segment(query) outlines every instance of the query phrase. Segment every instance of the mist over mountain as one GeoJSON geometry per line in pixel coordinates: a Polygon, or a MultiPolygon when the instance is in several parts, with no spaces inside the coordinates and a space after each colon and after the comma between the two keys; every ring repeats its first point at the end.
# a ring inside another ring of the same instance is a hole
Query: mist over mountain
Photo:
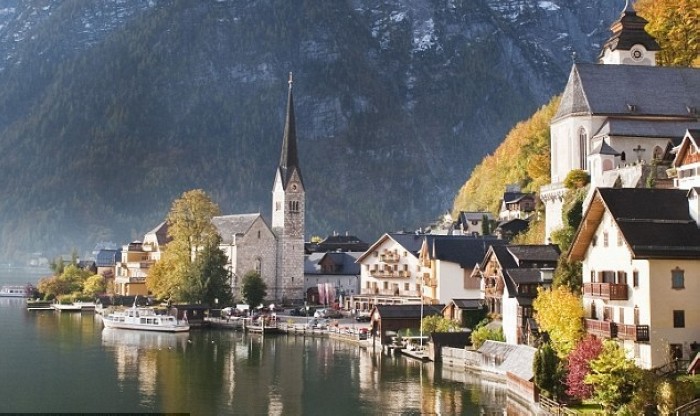
{"type": "Polygon", "coordinates": [[[625,2],[621,0],[355,0],[333,1],[273,0],[0,0],[0,166],[5,178],[0,185],[0,257],[17,259],[37,250],[49,255],[91,248],[98,241],[125,242],[138,239],[164,219],[173,200],[186,190],[202,187],[220,206],[223,214],[259,212],[270,218],[272,184],[280,152],[289,71],[294,72],[294,96],[301,165],[307,194],[307,237],[348,231],[370,241],[383,232],[416,228],[450,209],[455,195],[475,164],[495,148],[515,123],[526,118],[564,88],[574,53],[580,61],[593,61],[625,2]]]}

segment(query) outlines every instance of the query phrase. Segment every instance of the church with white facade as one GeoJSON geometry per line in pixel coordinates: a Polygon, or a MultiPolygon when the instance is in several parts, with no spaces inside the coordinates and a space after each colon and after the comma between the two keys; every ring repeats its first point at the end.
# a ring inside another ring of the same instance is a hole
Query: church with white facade
{"type": "Polygon", "coordinates": [[[551,141],[551,184],[542,187],[540,195],[546,210],[546,239],[562,225],[562,204],[566,189],[563,183],[568,173],[577,169],[585,171],[591,176],[591,189],[598,187],[673,187],[672,177],[666,174],[675,150],[688,131],[700,128],[700,70],[695,68],[663,67],[656,66],[656,54],[660,49],[655,39],[645,31],[646,20],[638,16],[629,3],[618,20],[611,25],[612,35],[604,45],[597,63],[574,63],[557,112],[550,125],[551,141]]]}

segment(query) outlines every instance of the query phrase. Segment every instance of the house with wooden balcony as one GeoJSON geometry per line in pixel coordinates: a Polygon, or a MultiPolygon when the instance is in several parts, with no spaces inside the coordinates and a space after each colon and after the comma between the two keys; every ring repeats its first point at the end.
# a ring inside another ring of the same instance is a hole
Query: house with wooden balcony
{"type": "Polygon", "coordinates": [[[419,304],[420,300],[422,268],[417,257],[426,234],[414,233],[386,233],[370,246],[368,250],[358,257],[357,262],[360,266],[360,293],[351,298],[351,307],[360,311],[369,311],[376,305],[419,304]]]}
{"type": "Polygon", "coordinates": [[[700,186],[700,147],[697,145],[700,140],[700,129],[688,129],[685,134],[681,143],[675,150],[675,156],[670,169],[667,172],[674,182],[674,187],[681,189],[689,189],[700,186]]]}
{"type": "Polygon", "coordinates": [[[539,287],[550,287],[553,279],[553,272],[556,267],[560,253],[558,246],[554,245],[492,245],[487,252],[475,276],[480,276],[484,300],[491,315],[501,319],[506,342],[510,344],[525,344],[532,342],[533,319],[533,311],[532,304],[539,287]]]}
{"type": "Polygon", "coordinates": [[[641,368],[655,368],[675,359],[691,359],[700,339],[700,246],[700,232],[698,228],[698,214],[700,206],[697,189],[597,188],[593,193],[568,254],[570,261],[582,261],[584,321],[586,331],[599,337],[618,341],[628,354],[641,368]]]}
{"type": "Polygon", "coordinates": [[[115,261],[114,274],[114,294],[128,296],[147,295],[146,280],[150,268],[155,262],[159,260],[163,248],[170,240],[167,222],[162,222],[143,236],[143,241],[135,241],[123,246],[121,252],[115,261]]]}
{"type": "Polygon", "coordinates": [[[451,235],[443,235],[439,236],[427,236],[423,241],[419,255],[419,262],[423,267],[421,292],[424,303],[441,304],[446,304],[453,299],[472,299],[479,300],[483,298],[479,279],[472,278],[472,274],[475,268],[483,259],[489,247],[495,245],[504,245],[508,242],[490,237],[482,237],[451,235]]]}

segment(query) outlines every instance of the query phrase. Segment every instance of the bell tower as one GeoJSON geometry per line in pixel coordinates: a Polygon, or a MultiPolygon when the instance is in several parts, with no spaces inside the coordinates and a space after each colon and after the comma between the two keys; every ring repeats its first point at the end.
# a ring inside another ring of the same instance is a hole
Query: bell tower
{"type": "Polygon", "coordinates": [[[303,301],[304,275],[305,190],[298,158],[293,98],[293,80],[290,72],[289,80],[287,108],[280,161],[276,173],[273,187],[272,228],[277,238],[277,270],[274,288],[268,288],[268,295],[272,296],[278,301],[303,301]]]}

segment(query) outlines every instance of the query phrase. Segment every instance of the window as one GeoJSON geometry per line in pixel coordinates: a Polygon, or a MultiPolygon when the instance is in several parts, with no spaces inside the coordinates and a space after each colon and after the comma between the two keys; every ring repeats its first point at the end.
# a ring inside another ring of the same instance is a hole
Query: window
{"type": "Polygon", "coordinates": [[[623,240],[623,236],[621,232],[622,231],[618,231],[617,236],[617,246],[622,246],[623,240]]]}
{"type": "Polygon", "coordinates": [[[679,269],[681,268],[676,267],[676,269],[672,270],[672,288],[675,289],[683,289],[684,287],[684,270],[679,269]]]}
{"type": "Polygon", "coordinates": [[[594,245],[594,248],[597,244],[597,235],[595,235],[592,237],[592,241],[591,243],[593,247],[594,245]]]}
{"type": "Polygon", "coordinates": [[[581,127],[579,130],[579,168],[586,171],[586,162],[588,154],[587,147],[588,143],[588,137],[585,128],[581,127]]]}
{"type": "Polygon", "coordinates": [[[636,269],[634,272],[633,270],[633,285],[635,288],[639,287],[639,273],[636,269]]]}
{"type": "Polygon", "coordinates": [[[608,232],[604,232],[603,235],[603,245],[604,247],[608,247],[609,243],[609,237],[608,232]]]}
{"type": "Polygon", "coordinates": [[[299,212],[299,201],[289,201],[288,205],[290,213],[291,212],[299,212]]]}
{"type": "Polygon", "coordinates": [[[685,315],[684,310],[674,310],[673,313],[673,327],[676,328],[685,328],[685,315]]]}
{"type": "Polygon", "coordinates": [[[591,283],[597,283],[596,274],[597,273],[593,270],[591,270],[590,275],[590,279],[591,283]]]}
{"type": "Polygon", "coordinates": [[[410,285],[409,283],[405,283],[404,285],[404,289],[405,291],[409,291],[410,289],[410,285]]]}
{"type": "Polygon", "coordinates": [[[388,289],[388,282],[384,281],[386,282],[383,282],[383,289],[386,289],[384,290],[388,289]]]}
{"type": "Polygon", "coordinates": [[[276,211],[280,211],[281,209],[281,202],[276,202],[275,207],[276,211]]]}

